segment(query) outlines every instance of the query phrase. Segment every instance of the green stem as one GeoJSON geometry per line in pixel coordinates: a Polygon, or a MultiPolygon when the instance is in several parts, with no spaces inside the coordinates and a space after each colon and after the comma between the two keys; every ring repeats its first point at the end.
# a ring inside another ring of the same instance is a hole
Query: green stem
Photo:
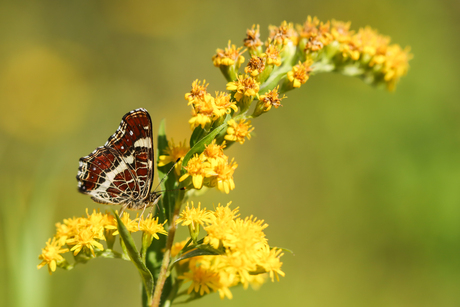
{"type": "Polygon", "coordinates": [[[165,253],[163,255],[163,259],[154,293],[152,302],[151,307],[159,307],[163,288],[166,280],[168,276],[168,271],[171,253],[171,249],[173,244],[176,231],[176,221],[179,215],[181,205],[181,201],[176,203],[175,208],[168,233],[168,237],[165,249],[165,253]]]}
{"type": "Polygon", "coordinates": [[[179,289],[181,284],[182,284],[182,281],[178,280],[176,280],[170,293],[168,297],[165,302],[164,306],[162,307],[170,307],[172,304],[177,295],[178,289],[179,289]]]}

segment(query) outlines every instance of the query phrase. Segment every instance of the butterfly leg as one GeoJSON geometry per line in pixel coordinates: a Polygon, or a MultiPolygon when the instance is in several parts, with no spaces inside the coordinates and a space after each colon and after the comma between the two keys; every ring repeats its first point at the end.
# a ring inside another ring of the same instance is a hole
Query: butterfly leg
{"type": "Polygon", "coordinates": [[[126,208],[129,207],[130,203],[127,203],[123,205],[120,211],[119,216],[121,218],[126,208]]]}
{"type": "MultiPolygon", "coordinates": [[[[141,218],[142,218],[145,211],[148,205],[148,203],[145,204],[139,219],[138,228],[140,231],[140,224],[141,218]]],[[[146,219],[149,218],[150,214],[150,213],[148,214],[146,219]]]]}

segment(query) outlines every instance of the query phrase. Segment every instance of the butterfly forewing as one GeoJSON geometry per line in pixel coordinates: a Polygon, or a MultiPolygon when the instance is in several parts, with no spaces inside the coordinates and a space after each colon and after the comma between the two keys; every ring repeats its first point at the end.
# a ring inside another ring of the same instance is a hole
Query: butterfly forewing
{"type": "Polygon", "coordinates": [[[152,126],[150,116],[145,109],[135,109],[124,116],[118,129],[108,140],[104,146],[98,148],[89,155],[80,159],[80,166],[77,178],[79,182],[79,192],[91,195],[94,201],[107,204],[122,204],[131,209],[137,209],[142,208],[149,198],[153,177],[153,149],[152,126]]]}

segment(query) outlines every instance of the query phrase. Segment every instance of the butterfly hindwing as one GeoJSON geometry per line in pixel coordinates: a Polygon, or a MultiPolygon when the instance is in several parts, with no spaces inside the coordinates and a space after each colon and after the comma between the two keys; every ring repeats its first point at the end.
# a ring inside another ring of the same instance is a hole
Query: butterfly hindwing
{"type": "Polygon", "coordinates": [[[135,109],[124,116],[118,129],[108,140],[104,146],[98,148],[89,155],[80,159],[80,165],[77,177],[79,184],[79,192],[91,195],[94,201],[107,204],[122,204],[131,209],[138,209],[143,206],[144,202],[148,202],[153,178],[153,143],[151,117],[145,109],[135,109]]]}

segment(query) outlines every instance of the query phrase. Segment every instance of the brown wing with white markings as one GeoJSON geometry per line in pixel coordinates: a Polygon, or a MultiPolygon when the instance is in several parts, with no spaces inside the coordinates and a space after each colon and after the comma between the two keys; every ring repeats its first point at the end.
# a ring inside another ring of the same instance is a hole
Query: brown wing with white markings
{"type": "Polygon", "coordinates": [[[94,201],[106,204],[133,204],[126,207],[133,209],[148,199],[153,179],[153,148],[152,125],[149,113],[144,109],[135,109],[124,116],[118,129],[108,140],[104,146],[98,148],[89,155],[80,159],[80,165],[77,177],[80,192],[91,195],[94,201]]]}

